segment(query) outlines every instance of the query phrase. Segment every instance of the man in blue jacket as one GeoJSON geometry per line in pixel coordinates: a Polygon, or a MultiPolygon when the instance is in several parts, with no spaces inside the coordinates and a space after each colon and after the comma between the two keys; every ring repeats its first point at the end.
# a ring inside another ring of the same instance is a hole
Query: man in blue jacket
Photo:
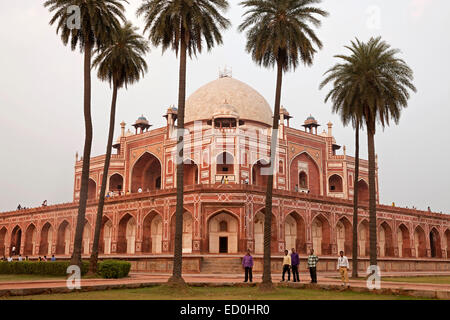
{"type": "Polygon", "coordinates": [[[300,261],[298,253],[296,252],[294,248],[292,248],[291,259],[291,263],[293,278],[293,282],[300,282],[298,269],[300,261]]]}

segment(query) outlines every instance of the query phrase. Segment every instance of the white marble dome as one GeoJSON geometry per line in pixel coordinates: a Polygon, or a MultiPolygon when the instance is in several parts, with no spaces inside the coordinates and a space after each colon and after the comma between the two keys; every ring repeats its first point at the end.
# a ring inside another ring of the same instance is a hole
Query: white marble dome
{"type": "Polygon", "coordinates": [[[197,120],[210,120],[213,115],[220,113],[225,105],[232,106],[233,110],[237,113],[240,120],[250,120],[260,122],[270,126],[273,124],[273,117],[271,109],[264,97],[255,90],[246,84],[240,81],[230,77],[222,77],[203,86],[193,93],[186,101],[185,118],[185,124],[197,120]]]}

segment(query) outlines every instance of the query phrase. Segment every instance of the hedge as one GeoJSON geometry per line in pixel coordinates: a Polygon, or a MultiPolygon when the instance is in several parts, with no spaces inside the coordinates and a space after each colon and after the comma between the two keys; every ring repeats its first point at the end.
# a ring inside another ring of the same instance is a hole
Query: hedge
{"type": "MultiPolygon", "coordinates": [[[[8,262],[2,261],[0,264],[0,274],[31,274],[40,275],[63,276],[67,276],[67,268],[71,265],[69,261],[38,262],[30,261],[18,261],[8,262]]],[[[81,269],[82,275],[87,273],[89,266],[88,262],[83,261],[82,270],[81,269]]]]}
{"type": "Polygon", "coordinates": [[[98,266],[98,273],[101,277],[109,279],[112,278],[122,278],[128,276],[131,267],[131,263],[125,261],[113,260],[105,260],[101,262],[100,262],[98,266]]]}

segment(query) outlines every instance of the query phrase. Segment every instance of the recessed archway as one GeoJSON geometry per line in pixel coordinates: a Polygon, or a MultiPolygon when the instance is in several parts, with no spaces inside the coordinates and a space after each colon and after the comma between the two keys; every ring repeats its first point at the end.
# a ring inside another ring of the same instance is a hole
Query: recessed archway
{"type": "Polygon", "coordinates": [[[92,179],[90,178],[88,182],[88,200],[95,200],[96,198],[96,188],[97,190],[96,182],[92,179]]]}
{"type": "Polygon", "coordinates": [[[50,256],[52,253],[52,248],[54,236],[54,230],[50,223],[46,222],[42,228],[41,231],[41,236],[39,248],[39,255],[45,255],[50,256]]]}
{"type": "Polygon", "coordinates": [[[82,248],[81,252],[84,254],[89,254],[90,252],[90,245],[91,235],[92,229],[90,224],[86,219],[83,230],[82,243],[82,248]]]}
{"type": "Polygon", "coordinates": [[[388,223],[385,220],[384,222],[380,224],[378,237],[379,239],[379,245],[380,251],[379,253],[380,257],[393,257],[394,255],[393,240],[393,235],[392,230],[388,223]]]}
{"type": "Polygon", "coordinates": [[[156,254],[162,253],[162,247],[163,225],[163,221],[161,216],[156,212],[152,211],[144,218],[143,225],[143,235],[142,252],[145,253],[158,253],[156,254]]]}
{"type": "Polygon", "coordinates": [[[450,259],[450,229],[447,229],[445,233],[445,242],[444,242],[446,246],[445,251],[446,249],[447,254],[447,258],[450,259]]]}
{"type": "Polygon", "coordinates": [[[185,186],[194,185],[198,184],[198,167],[196,163],[192,160],[188,159],[184,161],[183,169],[184,171],[183,177],[184,175],[183,181],[185,186]]]}
{"type": "Polygon", "coordinates": [[[313,219],[312,224],[312,240],[314,252],[318,255],[331,255],[331,230],[330,225],[327,219],[321,214],[319,214],[313,219]]]}
{"type": "Polygon", "coordinates": [[[286,250],[290,250],[293,248],[295,248],[297,252],[302,254],[306,254],[306,229],[305,222],[301,215],[296,212],[293,212],[286,216],[285,221],[285,246],[286,250]]]}
{"type": "Polygon", "coordinates": [[[321,195],[321,177],[319,167],[313,159],[308,153],[304,152],[295,157],[292,161],[290,167],[290,187],[291,191],[295,191],[297,186],[301,191],[308,192],[314,195],[321,195]],[[304,176],[300,173],[303,171],[304,172],[304,176]],[[307,185],[304,184],[306,180],[307,185]]]}
{"type": "Polygon", "coordinates": [[[352,241],[353,243],[352,234],[352,225],[346,217],[342,217],[338,222],[336,225],[337,250],[338,252],[343,251],[347,256],[352,255],[352,241]]]}
{"type": "Polygon", "coordinates": [[[369,200],[369,189],[368,185],[365,180],[362,180],[362,179],[358,181],[358,202],[368,202],[369,200]]]}
{"type": "Polygon", "coordinates": [[[342,177],[336,174],[335,174],[331,176],[330,176],[328,181],[329,183],[329,192],[334,193],[342,193],[343,191],[343,181],[342,177]]]}
{"type": "Polygon", "coordinates": [[[36,228],[34,224],[30,224],[26,230],[25,237],[24,255],[34,255],[35,253],[36,244],[37,238],[37,232],[36,228]]]}
{"type": "MultiPolygon", "coordinates": [[[[186,210],[183,214],[183,218],[182,239],[182,253],[192,253],[193,228],[193,222],[192,215],[186,210]]],[[[176,216],[175,212],[171,219],[171,247],[172,251],[174,250],[175,238],[176,216]]]]}
{"type": "Polygon", "coordinates": [[[232,154],[228,152],[223,152],[216,156],[216,173],[225,175],[228,174],[234,174],[234,158],[232,154]]]}
{"type": "Polygon", "coordinates": [[[121,174],[116,173],[112,175],[111,175],[109,179],[109,191],[115,193],[121,193],[123,190],[124,180],[121,174]]]}
{"type": "Polygon", "coordinates": [[[56,254],[70,255],[70,229],[69,224],[65,219],[60,225],[58,229],[57,239],[56,254]]]}
{"type": "MultiPolygon", "coordinates": [[[[256,254],[264,254],[264,224],[265,218],[264,209],[256,214],[254,218],[254,246],[256,254]]],[[[272,219],[271,228],[272,232],[271,243],[271,252],[275,253],[278,252],[277,248],[278,234],[276,217],[272,213],[272,219]]]]}
{"type": "Polygon", "coordinates": [[[118,241],[117,246],[117,253],[122,253],[133,254],[135,253],[136,233],[136,221],[134,217],[127,213],[122,218],[119,223],[118,241]]]}
{"type": "Polygon", "coordinates": [[[252,166],[252,184],[258,186],[264,187],[267,186],[267,181],[268,177],[267,172],[270,167],[269,162],[263,159],[256,161],[252,166]]]}
{"type": "Polygon", "coordinates": [[[6,240],[7,230],[4,226],[0,231],[0,255],[1,257],[6,256],[5,247],[6,247],[5,242],[6,240]]]}
{"type": "Polygon", "coordinates": [[[427,257],[426,246],[426,238],[424,230],[419,226],[417,226],[414,232],[414,244],[416,253],[416,257],[420,258],[427,257]]]}
{"type": "Polygon", "coordinates": [[[225,211],[218,213],[208,219],[209,245],[209,253],[238,253],[238,221],[235,216],[225,211]]]}
{"type": "Polygon", "coordinates": [[[13,230],[11,234],[10,256],[11,255],[17,255],[21,254],[20,249],[21,249],[22,235],[22,231],[20,227],[18,226],[16,226],[13,230]]]}
{"type": "Polygon", "coordinates": [[[113,228],[111,220],[107,217],[103,215],[102,222],[102,226],[100,234],[99,251],[99,253],[106,254],[111,254],[111,248],[113,233],[113,228]]]}
{"type": "Polygon", "coordinates": [[[369,232],[369,224],[367,220],[363,220],[359,225],[358,232],[358,238],[359,256],[369,256],[370,249],[369,232]]]}
{"type": "Polygon", "coordinates": [[[434,258],[442,258],[441,238],[439,233],[437,229],[433,227],[430,232],[429,238],[430,236],[430,241],[431,257],[434,258]]]}
{"type": "Polygon", "coordinates": [[[161,187],[161,164],[158,158],[152,154],[145,152],[139,159],[135,164],[132,169],[131,182],[131,192],[136,193],[140,189],[144,192],[160,189],[161,187]]]}
{"type": "Polygon", "coordinates": [[[403,224],[400,224],[400,225],[397,230],[397,240],[399,257],[403,258],[402,257],[406,258],[407,257],[411,257],[411,244],[409,231],[407,227],[403,224]]]}

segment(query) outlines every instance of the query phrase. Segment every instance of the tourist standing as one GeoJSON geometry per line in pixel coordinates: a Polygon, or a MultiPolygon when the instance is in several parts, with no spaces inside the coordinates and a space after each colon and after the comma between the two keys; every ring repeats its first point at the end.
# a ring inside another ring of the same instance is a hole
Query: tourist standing
{"type": "Polygon", "coordinates": [[[52,255],[51,260],[52,262],[56,261],[56,259],[54,255],[52,255]]]}
{"type": "Polygon", "coordinates": [[[248,282],[248,281],[252,282],[252,269],[254,264],[253,259],[252,255],[251,257],[250,248],[249,250],[248,248],[247,253],[243,258],[242,264],[245,270],[245,278],[244,282],[248,282]]]}
{"type": "Polygon", "coordinates": [[[319,258],[314,254],[314,250],[312,248],[308,257],[308,266],[310,273],[311,279],[311,283],[317,283],[317,271],[316,269],[319,258]]]}
{"type": "Polygon", "coordinates": [[[22,254],[19,254],[18,259],[19,262],[23,261],[23,259],[21,255],[22,254]]]}
{"type": "Polygon", "coordinates": [[[342,285],[347,285],[349,288],[349,283],[348,274],[349,264],[348,259],[345,255],[344,257],[344,251],[340,251],[340,255],[338,259],[337,268],[337,270],[340,272],[342,283],[343,281],[342,285]]]}
{"type": "Polygon", "coordinates": [[[43,261],[46,262],[47,262],[47,258],[44,254],[43,261]]]}
{"type": "Polygon", "coordinates": [[[13,259],[10,255],[7,260],[8,262],[12,262],[13,260],[13,259]]]}
{"type": "Polygon", "coordinates": [[[295,248],[292,248],[291,259],[292,272],[293,278],[293,282],[300,282],[298,269],[300,261],[298,253],[295,250],[295,248]]]}
{"type": "Polygon", "coordinates": [[[285,280],[285,274],[287,271],[288,275],[288,281],[290,281],[290,273],[291,261],[291,257],[289,254],[288,250],[285,250],[285,255],[283,258],[283,267],[282,278],[281,282],[284,282],[285,280]]]}

